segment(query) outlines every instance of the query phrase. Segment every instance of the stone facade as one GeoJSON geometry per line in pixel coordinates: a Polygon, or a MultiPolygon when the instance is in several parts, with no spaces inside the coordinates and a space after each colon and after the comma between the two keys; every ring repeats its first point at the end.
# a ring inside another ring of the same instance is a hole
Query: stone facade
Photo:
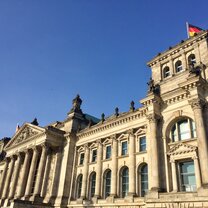
{"type": "Polygon", "coordinates": [[[185,208],[208,207],[208,93],[207,72],[208,60],[208,32],[204,31],[158,55],[147,64],[152,69],[152,78],[149,83],[149,89],[145,98],[141,100],[142,107],[135,109],[134,102],[131,103],[129,111],[120,114],[117,108],[115,114],[106,118],[104,114],[100,120],[83,113],[81,109],[82,99],[78,96],[74,99],[72,107],[64,121],[52,123],[45,127],[41,127],[34,123],[26,123],[20,128],[6,145],[1,141],[1,152],[5,151],[0,162],[0,207],[30,208],[63,207],[74,208],[78,207],[117,208],[185,208]]]}

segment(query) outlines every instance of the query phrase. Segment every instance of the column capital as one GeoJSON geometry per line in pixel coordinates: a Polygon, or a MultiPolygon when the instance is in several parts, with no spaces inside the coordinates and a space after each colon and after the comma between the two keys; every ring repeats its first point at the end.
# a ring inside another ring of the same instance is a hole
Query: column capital
{"type": "Polygon", "coordinates": [[[99,139],[96,141],[97,145],[102,145],[102,143],[101,139],[99,139]]]}
{"type": "Polygon", "coordinates": [[[205,105],[205,101],[199,98],[195,98],[191,100],[189,100],[189,104],[190,104],[193,110],[198,109],[203,109],[203,108],[205,105]]]}
{"type": "Polygon", "coordinates": [[[149,122],[151,123],[155,123],[161,119],[161,116],[158,115],[154,113],[152,113],[146,116],[149,122]]]}
{"type": "Polygon", "coordinates": [[[110,136],[110,139],[112,139],[112,141],[115,140],[117,140],[116,134],[114,134],[110,136]]]}
{"type": "Polygon", "coordinates": [[[195,155],[193,156],[192,157],[193,160],[198,160],[198,156],[195,155]]]}
{"type": "Polygon", "coordinates": [[[134,136],[134,130],[133,129],[129,129],[128,131],[127,129],[127,134],[130,136],[134,136]]]}
{"type": "Polygon", "coordinates": [[[170,158],[170,163],[175,163],[176,162],[174,158],[170,158]]]}

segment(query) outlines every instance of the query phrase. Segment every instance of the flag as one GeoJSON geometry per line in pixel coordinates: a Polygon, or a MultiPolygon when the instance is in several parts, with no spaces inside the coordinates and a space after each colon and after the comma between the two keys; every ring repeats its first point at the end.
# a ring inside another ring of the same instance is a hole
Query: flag
{"type": "Polygon", "coordinates": [[[204,30],[203,29],[193,25],[189,24],[188,25],[187,27],[189,28],[187,28],[189,37],[193,37],[195,34],[200,32],[204,30]]]}

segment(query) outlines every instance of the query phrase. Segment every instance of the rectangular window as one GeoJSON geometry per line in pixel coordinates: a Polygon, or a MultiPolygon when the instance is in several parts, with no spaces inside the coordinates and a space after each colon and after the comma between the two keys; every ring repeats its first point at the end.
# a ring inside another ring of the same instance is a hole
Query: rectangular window
{"type": "Polygon", "coordinates": [[[109,145],[110,146],[106,146],[106,159],[112,158],[111,157],[111,146],[109,145]]]}
{"type": "Polygon", "coordinates": [[[190,161],[186,162],[181,162],[179,163],[180,177],[180,189],[181,191],[190,192],[196,191],[196,182],[195,178],[194,165],[193,161],[190,161]]]}
{"type": "Polygon", "coordinates": [[[122,146],[121,144],[122,148],[121,155],[127,155],[128,151],[128,146],[127,141],[122,142],[122,146]]]}
{"type": "Polygon", "coordinates": [[[142,137],[140,137],[139,140],[139,150],[140,152],[145,151],[146,151],[146,137],[144,136],[142,137]]]}
{"type": "Polygon", "coordinates": [[[84,161],[84,153],[80,153],[80,156],[79,165],[83,165],[84,161]]]}
{"type": "Polygon", "coordinates": [[[92,162],[95,162],[97,158],[97,149],[93,149],[95,150],[92,150],[92,162]]]}

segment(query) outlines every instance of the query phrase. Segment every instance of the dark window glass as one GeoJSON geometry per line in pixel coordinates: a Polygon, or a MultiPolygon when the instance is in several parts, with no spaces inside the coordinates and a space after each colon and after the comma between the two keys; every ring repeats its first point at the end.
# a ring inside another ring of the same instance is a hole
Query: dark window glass
{"type": "Polygon", "coordinates": [[[142,166],[141,169],[141,195],[142,197],[145,196],[148,191],[148,167],[146,164],[142,166]]]}
{"type": "Polygon", "coordinates": [[[127,167],[125,167],[122,172],[121,178],[122,182],[122,197],[124,197],[128,195],[129,185],[129,171],[127,167]]]}
{"type": "Polygon", "coordinates": [[[105,198],[109,196],[110,196],[111,186],[111,170],[108,170],[105,175],[105,198]]]}
{"type": "Polygon", "coordinates": [[[182,63],[181,61],[177,61],[175,65],[175,68],[176,72],[179,72],[183,70],[182,63]]]}
{"type": "Polygon", "coordinates": [[[96,149],[92,151],[92,162],[95,162],[97,158],[97,150],[96,149]]]}
{"type": "Polygon", "coordinates": [[[142,151],[146,151],[146,137],[144,136],[145,137],[140,137],[139,142],[139,147],[140,153],[142,151]]]}
{"type": "Polygon", "coordinates": [[[106,146],[106,159],[112,158],[111,157],[111,146],[106,146]]]}
{"type": "Polygon", "coordinates": [[[123,155],[127,155],[128,151],[128,146],[127,141],[123,142],[122,143],[122,150],[121,154],[123,155]]]}
{"type": "Polygon", "coordinates": [[[193,161],[188,161],[190,162],[183,162],[179,163],[180,173],[180,187],[181,191],[192,192],[192,191],[196,191],[196,182],[195,178],[194,165],[193,161]]]}
{"type": "Polygon", "coordinates": [[[81,194],[82,184],[82,175],[80,175],[78,176],[77,185],[77,198],[80,198],[81,194]]]}
{"type": "Polygon", "coordinates": [[[84,153],[81,153],[80,156],[80,160],[79,164],[82,165],[83,165],[84,161],[84,153]]]}
{"type": "Polygon", "coordinates": [[[95,172],[91,174],[90,181],[90,198],[94,196],[95,192],[96,180],[96,173],[95,172]]]}
{"type": "Polygon", "coordinates": [[[164,78],[166,78],[170,76],[170,70],[168,66],[166,66],[163,70],[163,74],[164,78]]]}

